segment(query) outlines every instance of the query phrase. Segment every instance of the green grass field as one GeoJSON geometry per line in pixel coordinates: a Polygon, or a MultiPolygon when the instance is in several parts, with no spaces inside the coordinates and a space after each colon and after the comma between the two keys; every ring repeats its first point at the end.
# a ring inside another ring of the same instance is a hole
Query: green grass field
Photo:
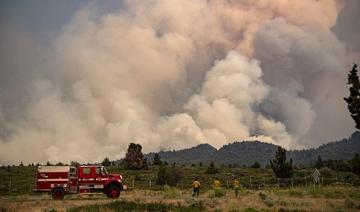
{"type": "Polygon", "coordinates": [[[124,183],[129,186],[129,190],[122,193],[120,199],[114,201],[101,194],[77,195],[67,195],[63,201],[55,201],[47,194],[40,194],[32,192],[36,167],[25,167],[13,166],[9,171],[7,167],[0,168],[0,211],[20,211],[28,208],[41,211],[198,211],[202,210],[221,211],[275,211],[279,210],[292,211],[327,211],[331,210],[342,211],[355,211],[360,209],[360,197],[359,176],[346,172],[334,172],[328,176],[323,176],[320,185],[313,185],[311,175],[314,169],[296,169],[292,180],[277,180],[271,169],[236,168],[220,167],[218,174],[206,174],[207,167],[178,166],[183,176],[176,186],[171,187],[162,185],[156,185],[157,172],[160,167],[154,166],[146,170],[133,171],[124,169],[120,167],[108,167],[109,173],[118,173],[123,175],[124,183]],[[199,178],[202,184],[199,198],[192,198],[191,193],[191,183],[195,176],[199,178]],[[234,176],[240,177],[241,185],[239,198],[235,198],[234,191],[231,186],[231,181],[234,176]],[[218,177],[222,183],[221,191],[213,191],[212,184],[214,177],[218,177]]]}
{"type": "MultiPolygon", "coordinates": [[[[218,174],[206,174],[207,167],[178,166],[183,178],[177,183],[176,187],[180,189],[187,189],[191,187],[192,180],[197,176],[200,180],[203,190],[207,190],[211,188],[214,177],[218,177],[222,183],[222,187],[230,188],[233,177],[235,176],[239,178],[243,188],[255,189],[271,187],[308,187],[313,186],[312,177],[313,169],[309,168],[305,169],[299,169],[295,170],[293,179],[283,180],[277,180],[271,169],[237,168],[220,167],[218,174]]],[[[12,166],[9,171],[6,167],[0,167],[0,195],[32,194],[32,190],[35,180],[36,167],[21,166],[12,166]]],[[[130,189],[147,189],[158,190],[163,187],[160,185],[156,185],[157,174],[159,167],[154,165],[147,170],[129,170],[119,167],[107,167],[109,173],[113,173],[122,174],[124,183],[128,185],[130,189]]],[[[359,176],[353,174],[348,172],[335,172],[329,176],[323,176],[321,179],[321,185],[360,185],[359,176]]]]}
{"type": "Polygon", "coordinates": [[[223,195],[219,196],[214,195],[214,190],[201,191],[199,198],[191,197],[191,189],[181,190],[177,188],[170,188],[165,186],[160,190],[150,190],[134,189],[122,193],[120,198],[116,200],[109,199],[100,194],[76,195],[68,195],[63,201],[57,201],[53,200],[47,195],[34,195],[0,196],[0,211],[85,211],[148,211],[358,211],[360,208],[360,189],[353,186],[331,186],[309,187],[283,188],[264,188],[259,190],[247,189],[244,188],[240,190],[240,196],[236,198],[233,190],[222,188],[223,195]]]}
{"type": "MultiPolygon", "coordinates": [[[[222,187],[229,188],[231,187],[233,177],[239,177],[242,187],[250,189],[255,189],[273,187],[308,187],[313,186],[312,170],[311,168],[295,170],[294,175],[292,179],[276,179],[276,178],[273,172],[270,168],[266,169],[260,168],[261,169],[247,168],[237,168],[219,167],[219,173],[215,174],[206,174],[207,167],[192,167],[187,166],[180,169],[183,177],[176,186],[180,189],[184,189],[189,188],[194,178],[197,176],[202,184],[202,189],[206,190],[212,188],[212,182],[215,177],[219,178],[222,184],[222,187]]],[[[157,173],[158,167],[152,167],[148,170],[134,171],[122,169],[118,167],[108,167],[109,172],[122,174],[124,178],[124,182],[132,188],[151,189],[161,189],[161,186],[156,185],[157,173]]],[[[359,185],[359,176],[349,172],[335,172],[331,175],[321,177],[321,185],[359,185]]]]}

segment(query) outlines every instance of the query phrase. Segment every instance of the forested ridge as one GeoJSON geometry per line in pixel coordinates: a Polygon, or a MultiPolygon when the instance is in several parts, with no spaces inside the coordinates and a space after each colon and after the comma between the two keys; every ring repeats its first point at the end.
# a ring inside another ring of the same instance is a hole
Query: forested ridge
{"type": "MultiPolygon", "coordinates": [[[[166,161],[168,163],[189,164],[208,164],[212,161],[219,165],[224,164],[251,165],[257,161],[263,166],[267,164],[275,155],[277,148],[277,146],[273,144],[256,141],[248,141],[238,142],[238,141],[223,146],[218,150],[210,145],[208,144],[201,144],[191,148],[175,151],[160,151],[159,154],[162,161],[166,161]]],[[[295,165],[314,165],[319,156],[324,160],[350,160],[356,153],[360,153],[360,132],[356,131],[350,137],[342,140],[328,143],[315,148],[300,150],[291,150],[287,151],[287,157],[293,159],[295,165]]],[[[148,161],[152,161],[155,153],[150,153],[145,155],[148,161]]]]}

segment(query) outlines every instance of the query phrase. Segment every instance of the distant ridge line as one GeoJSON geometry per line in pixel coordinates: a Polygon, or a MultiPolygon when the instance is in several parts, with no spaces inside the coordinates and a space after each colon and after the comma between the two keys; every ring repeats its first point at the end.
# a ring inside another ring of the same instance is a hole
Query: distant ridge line
{"type": "MultiPolygon", "coordinates": [[[[219,165],[222,164],[228,165],[228,164],[249,165],[253,164],[255,161],[259,162],[262,166],[266,165],[270,159],[274,158],[278,145],[257,141],[235,141],[235,142],[227,144],[218,149],[206,143],[185,149],[168,151],[162,151],[158,152],[162,160],[168,163],[187,164],[207,164],[212,161],[219,165]]],[[[317,159],[319,154],[323,159],[348,160],[352,158],[355,153],[360,153],[360,132],[356,130],[349,138],[338,141],[323,144],[316,148],[312,148],[300,150],[289,150],[287,153],[288,158],[292,158],[295,164],[312,165],[317,159]]],[[[144,155],[148,160],[152,162],[155,151],[144,155]]]]}

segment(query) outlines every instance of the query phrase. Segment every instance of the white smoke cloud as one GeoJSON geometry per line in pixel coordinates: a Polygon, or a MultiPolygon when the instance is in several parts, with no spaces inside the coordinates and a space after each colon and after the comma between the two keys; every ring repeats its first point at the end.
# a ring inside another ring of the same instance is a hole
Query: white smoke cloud
{"type": "Polygon", "coordinates": [[[219,147],[227,143],[229,140],[244,139],[250,135],[251,131],[254,127],[254,120],[256,115],[251,107],[262,101],[268,92],[267,88],[260,79],[262,73],[257,61],[249,61],[244,57],[235,52],[230,52],[224,60],[218,61],[215,65],[207,74],[203,83],[201,91],[199,95],[194,95],[184,107],[195,119],[197,123],[205,129],[212,130],[216,130],[222,133],[225,139],[221,141],[217,140],[211,141],[213,138],[208,138],[212,145],[219,147]]]}
{"type": "Polygon", "coordinates": [[[0,34],[0,40],[9,47],[1,49],[0,88],[0,163],[76,161],[85,162],[101,161],[106,155],[112,159],[122,158],[129,142],[140,143],[146,152],[161,149],[178,149],[206,142],[218,147],[231,141],[256,139],[282,145],[288,148],[309,147],[346,136],[351,132],[353,124],[347,113],[342,97],[346,95],[344,87],[347,70],[356,56],[355,50],[349,51],[331,30],[336,25],[339,12],[347,2],[302,0],[286,1],[179,1],[157,0],[145,1],[125,1],[121,10],[106,14],[99,14],[94,4],[80,10],[53,41],[50,47],[31,43],[28,36],[11,33],[0,34]],[[24,51],[12,44],[19,40],[26,44],[24,51]],[[12,70],[18,74],[10,84],[6,79],[12,75],[12,70]],[[21,55],[20,62],[10,60],[17,55],[21,55]],[[32,56],[33,50],[38,53],[36,57],[32,56]],[[19,89],[16,84],[24,85],[19,89]]]}
{"type": "Polygon", "coordinates": [[[261,79],[262,72],[259,66],[259,62],[255,60],[249,60],[235,51],[230,51],[228,55],[222,60],[217,61],[214,66],[207,74],[201,88],[200,92],[192,96],[184,108],[187,113],[177,114],[166,119],[167,123],[162,125],[168,127],[158,135],[166,135],[170,132],[175,132],[166,137],[170,147],[185,147],[189,145],[188,141],[201,143],[206,142],[218,148],[226,144],[230,141],[256,139],[283,145],[287,147],[292,147],[296,146],[296,139],[294,139],[287,133],[285,125],[281,122],[266,118],[259,112],[253,110],[268,97],[269,89],[261,79]],[[253,137],[254,132],[259,132],[260,137],[253,137]]]}
{"type": "MultiPolygon", "coordinates": [[[[346,73],[352,63],[351,58],[346,52],[344,44],[337,39],[333,32],[328,29],[316,28],[305,26],[292,25],[282,18],[278,18],[265,23],[258,31],[255,40],[255,55],[262,63],[262,67],[264,70],[264,81],[284,92],[280,98],[276,97],[276,105],[281,107],[273,113],[269,111],[273,117],[277,117],[285,123],[290,133],[295,126],[298,132],[297,134],[302,137],[300,146],[310,146],[316,140],[323,140],[340,139],[347,136],[354,130],[353,124],[348,117],[346,105],[342,98],[347,95],[347,91],[344,86],[347,75],[346,73]],[[293,105],[302,106],[297,108],[295,113],[293,105]],[[288,96],[295,98],[291,101],[288,96]],[[341,129],[338,128],[339,124],[343,126],[341,129]],[[315,115],[312,109],[316,111],[315,115]],[[305,138],[313,138],[309,140],[305,138]]],[[[268,106],[270,102],[264,102],[268,106]]],[[[265,111],[269,108],[264,107],[265,111]]]]}

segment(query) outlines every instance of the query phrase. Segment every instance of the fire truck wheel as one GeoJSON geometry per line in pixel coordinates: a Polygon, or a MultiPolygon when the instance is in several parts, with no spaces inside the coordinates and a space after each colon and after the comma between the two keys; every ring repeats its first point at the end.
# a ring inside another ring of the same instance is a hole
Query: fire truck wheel
{"type": "Polygon", "coordinates": [[[53,189],[52,194],[53,199],[56,200],[62,200],[64,198],[65,192],[63,188],[58,188],[60,187],[53,189]]]}
{"type": "Polygon", "coordinates": [[[120,188],[117,186],[112,186],[108,189],[107,194],[107,196],[110,198],[114,199],[119,197],[120,195],[120,188]]]}

